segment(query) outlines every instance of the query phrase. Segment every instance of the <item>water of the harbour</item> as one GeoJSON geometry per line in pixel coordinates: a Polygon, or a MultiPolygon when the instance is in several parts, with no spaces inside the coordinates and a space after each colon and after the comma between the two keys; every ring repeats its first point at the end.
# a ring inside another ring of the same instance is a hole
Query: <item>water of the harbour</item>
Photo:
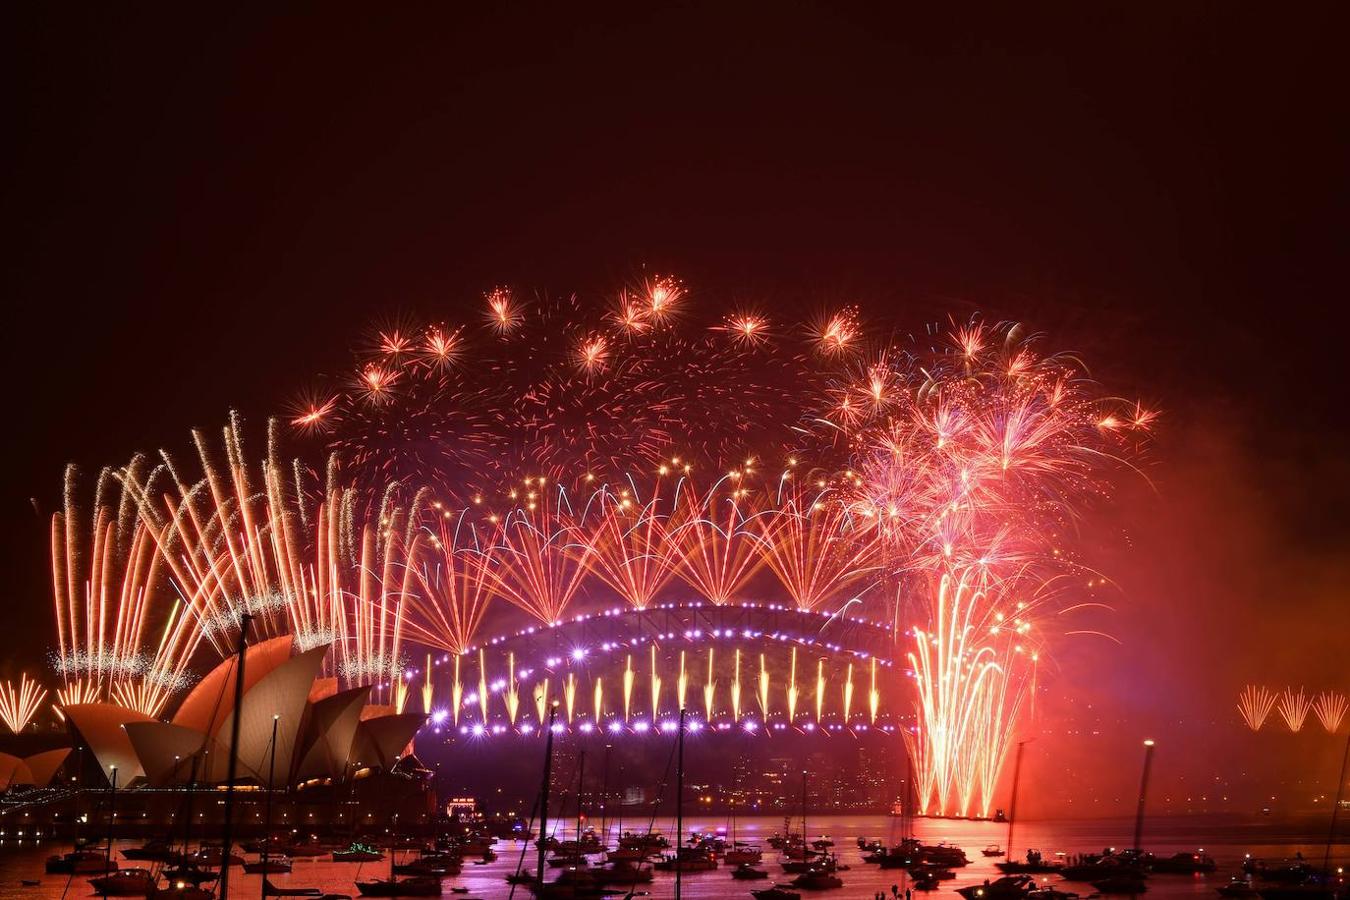
{"type": "MultiPolygon", "coordinates": [[[[1202,849],[1218,861],[1218,872],[1202,876],[1153,875],[1148,881],[1148,896],[1156,900],[1218,900],[1215,891],[1237,871],[1246,853],[1272,862],[1301,855],[1320,866],[1325,849],[1325,822],[1281,823],[1264,818],[1188,817],[1150,820],[1143,840],[1146,848],[1160,855],[1202,849]]],[[[857,837],[899,843],[900,820],[881,816],[843,815],[808,819],[811,839],[828,834],[848,871],[841,872],[844,888],[802,895],[841,898],[871,898],[898,885],[902,895],[906,886],[901,870],[884,870],[861,862],[857,837]]],[[[0,899],[61,900],[94,896],[86,878],[42,874],[45,856],[70,849],[54,843],[20,844],[0,841],[0,899]],[[22,886],[22,879],[41,879],[38,887],[22,886]]],[[[1031,846],[1048,855],[1099,851],[1132,843],[1132,819],[1020,822],[1014,833],[1014,854],[1019,857],[1031,846]]],[[[926,843],[948,842],[963,847],[973,862],[927,897],[937,900],[956,899],[953,889],[999,876],[992,860],[979,853],[988,844],[1007,842],[1007,826],[990,823],[920,819],[915,832],[926,843]]],[[[744,882],[731,879],[729,867],[684,876],[682,894],[688,898],[749,898],[750,889],[788,881],[766,841],[784,826],[781,818],[738,819],[736,839],[763,845],[770,881],[744,882]]],[[[523,887],[512,891],[503,879],[518,866],[523,844],[499,840],[497,861],[477,866],[466,859],[462,875],[444,880],[442,893],[445,898],[528,898],[523,887]]],[[[388,863],[334,863],[326,859],[296,859],[292,874],[269,876],[277,886],[315,886],[327,892],[358,896],[353,881],[388,876],[388,863]]],[[[261,877],[233,869],[229,894],[235,898],[261,898],[261,877]]],[[[641,887],[658,899],[674,896],[674,876],[658,872],[654,883],[641,887]]],[[[726,819],[686,817],[686,830],[726,828],[726,819]]],[[[1340,843],[1333,848],[1333,866],[1350,867],[1350,844],[1340,843]]],[[[1089,884],[1063,883],[1054,875],[1050,881],[1085,898],[1094,892],[1089,884]]],[[[666,821],[655,826],[671,836],[674,823],[666,821]]],[[[526,865],[535,864],[532,847],[526,865]]],[[[136,842],[119,842],[117,846],[134,846],[136,842]]]]}

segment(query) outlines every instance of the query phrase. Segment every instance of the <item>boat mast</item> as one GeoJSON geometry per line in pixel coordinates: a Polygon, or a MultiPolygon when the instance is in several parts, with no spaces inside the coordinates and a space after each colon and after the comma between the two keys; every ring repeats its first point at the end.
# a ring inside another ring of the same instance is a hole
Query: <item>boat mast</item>
{"type": "Polygon", "coordinates": [[[234,706],[231,730],[231,741],[227,763],[226,790],[224,801],[224,819],[222,833],[221,863],[219,881],[219,900],[228,900],[229,859],[232,837],[232,822],[234,783],[237,773],[238,746],[243,708],[244,676],[248,629],[253,616],[243,612],[240,616],[240,627],[235,676],[234,706]]]}
{"type": "Polygon", "coordinates": [[[1016,812],[1024,747],[1028,740],[1018,742],[1009,809],[1008,832],[1006,842],[1005,857],[1009,862],[1013,860],[1012,840],[1017,816],[1016,812]]]}
{"type": "Polygon", "coordinates": [[[601,845],[607,849],[608,837],[607,807],[608,776],[611,745],[606,743],[602,775],[601,808],[602,814],[600,834],[601,845]]]}
{"type": "Polygon", "coordinates": [[[685,711],[682,707],[679,714],[677,746],[677,804],[675,868],[676,874],[674,900],[680,900],[682,893],[682,862],[681,858],[683,842],[684,749],[685,711]]]}
{"type": "Polygon", "coordinates": [[[271,812],[272,793],[274,785],[276,745],[279,715],[274,713],[273,719],[267,790],[265,801],[265,832],[262,847],[262,869],[264,874],[261,899],[266,900],[267,878],[272,823],[271,812]]]}
{"type": "Polygon", "coordinates": [[[1147,790],[1150,775],[1155,742],[1151,739],[1144,740],[1145,754],[1138,799],[1133,844],[1136,855],[1141,854],[1142,832],[1147,790]]]}
{"type": "Polygon", "coordinates": [[[537,841],[538,851],[537,874],[537,882],[541,889],[544,881],[548,818],[549,791],[551,776],[551,763],[553,739],[553,727],[556,716],[557,706],[556,700],[550,708],[546,738],[546,743],[540,807],[540,833],[537,841]]]}
{"type": "Polygon", "coordinates": [[[585,758],[585,750],[580,750],[579,755],[578,790],[577,807],[576,835],[575,837],[576,849],[576,853],[580,853],[583,811],[584,768],[585,758]]]}
{"type": "Polygon", "coordinates": [[[802,775],[802,823],[803,860],[809,863],[809,847],[807,825],[807,771],[803,768],[802,775]]]}
{"type": "Polygon", "coordinates": [[[736,793],[732,792],[732,850],[736,849],[736,793]]]}
{"type": "Polygon", "coordinates": [[[117,765],[110,766],[111,774],[110,780],[109,811],[106,852],[105,857],[104,885],[102,895],[105,900],[109,895],[108,891],[109,885],[106,877],[111,866],[113,835],[115,820],[115,808],[117,784],[117,765]]]}
{"type": "Polygon", "coordinates": [[[1331,821],[1324,858],[1323,877],[1324,884],[1329,885],[1330,865],[1330,855],[1335,836],[1339,809],[1342,801],[1347,774],[1347,764],[1350,764],[1350,734],[1348,734],[1337,789],[1335,801],[1332,807],[1331,821]]]}
{"type": "Polygon", "coordinates": [[[912,814],[911,803],[918,797],[913,785],[913,761],[908,748],[906,748],[906,774],[904,790],[901,802],[901,831],[902,843],[911,837],[912,814]]]}
{"type": "MultiPolygon", "coordinates": [[[[617,805],[616,820],[616,849],[621,844],[623,837],[623,819],[622,815],[623,809],[623,801],[622,794],[617,805]]],[[[625,769],[621,763],[619,770],[619,779],[622,791],[625,769]]]]}
{"type": "Polygon", "coordinates": [[[194,754],[192,758],[189,780],[184,802],[185,812],[183,859],[180,865],[186,868],[191,844],[191,837],[193,798],[199,763],[204,752],[204,748],[199,748],[198,753],[194,754]]]}
{"type": "Polygon", "coordinates": [[[81,781],[83,772],[84,747],[81,743],[77,750],[77,758],[74,777],[71,779],[74,784],[74,818],[72,834],[72,851],[78,850],[81,830],[80,826],[83,792],[81,781]]]}

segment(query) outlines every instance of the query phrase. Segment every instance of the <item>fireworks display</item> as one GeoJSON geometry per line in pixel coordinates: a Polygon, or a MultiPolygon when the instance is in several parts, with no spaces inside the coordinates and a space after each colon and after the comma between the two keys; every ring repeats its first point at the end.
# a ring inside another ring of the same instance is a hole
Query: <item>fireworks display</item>
{"type": "Polygon", "coordinates": [[[98,476],[88,510],[79,501],[78,472],[72,467],[67,469],[62,511],[53,516],[51,528],[52,581],[58,640],[52,663],[62,683],[56,695],[62,705],[110,698],[148,714],[158,713],[172,694],[188,682],[187,665],[196,646],[196,636],[179,603],[173,602],[167,612],[155,606],[162,600],[165,557],[157,553],[153,531],[139,515],[133,492],[127,486],[145,473],[147,461],[140,456],[118,474],[106,469],[98,476]]]}
{"type": "Polygon", "coordinates": [[[685,322],[683,288],[671,279],[654,277],[635,289],[621,291],[612,303],[588,307],[574,297],[524,302],[505,289],[493,290],[485,299],[479,320],[381,331],[347,376],[297,406],[292,424],[327,436],[327,448],[344,456],[359,484],[378,487],[398,479],[433,487],[439,495],[461,503],[474,493],[530,475],[554,479],[582,471],[613,479],[672,455],[705,464],[719,464],[747,447],[787,445],[811,395],[810,337],[804,332],[792,346],[770,345],[764,338],[771,327],[764,317],[742,317],[737,324],[703,328],[685,322]]]}
{"type": "Polygon", "coordinates": [[[1313,705],[1313,710],[1328,734],[1335,734],[1350,705],[1345,695],[1330,691],[1326,691],[1319,694],[1313,705]]]}
{"type": "Polygon", "coordinates": [[[24,730],[36,715],[47,695],[47,691],[36,682],[29,679],[27,673],[23,673],[17,686],[10,681],[0,682],[0,718],[12,733],[16,734],[24,730]]]}
{"type": "Polygon", "coordinates": [[[1259,731],[1274,708],[1278,698],[1277,694],[1266,688],[1248,684],[1239,695],[1238,709],[1245,724],[1253,731],[1259,731]]]}
{"type": "Polygon", "coordinates": [[[1042,637],[1035,625],[1059,598],[1066,575],[1090,586],[1099,580],[1076,562],[1067,535],[1089,501],[1107,494],[1113,469],[1129,467],[1152,423],[1153,414],[1137,406],[1099,396],[1074,359],[1036,353],[1033,338],[1018,327],[973,325],[952,330],[943,346],[923,352],[890,347],[855,366],[851,379],[836,381],[821,420],[849,444],[853,468],[841,480],[854,518],[869,522],[878,582],[876,602],[887,607],[898,634],[907,635],[918,696],[919,728],[909,737],[923,810],[989,813],[994,785],[1020,711],[1035,683],[1042,637]]]}
{"type": "Polygon", "coordinates": [[[1279,698],[1276,708],[1290,731],[1296,733],[1301,730],[1312,707],[1313,698],[1307,695],[1301,687],[1296,693],[1292,688],[1286,688],[1279,698]]]}
{"type": "Polygon", "coordinates": [[[1255,685],[1247,685],[1240,694],[1237,707],[1244,723],[1253,731],[1260,731],[1272,712],[1276,712],[1290,732],[1297,733],[1303,729],[1311,712],[1329,735],[1336,733],[1350,708],[1350,702],[1344,694],[1328,690],[1315,695],[1307,693],[1302,687],[1295,689],[1290,686],[1279,692],[1255,685]]]}
{"type": "MultiPolygon", "coordinates": [[[[454,659],[453,714],[466,702],[459,661],[477,656],[483,726],[487,727],[487,674],[477,636],[488,617],[522,613],[542,629],[602,604],[646,611],[675,596],[723,606],[765,594],[826,623],[860,610],[888,624],[894,653],[912,672],[916,726],[906,731],[923,812],[988,814],[1006,751],[1032,695],[1047,613],[1064,610],[1068,584],[1101,583],[1075,560],[1072,526],[1141,453],[1154,415],[1134,404],[1101,396],[1073,358],[1040,353],[1020,327],[973,323],[930,338],[873,342],[859,310],[846,307],[797,326],[741,310],[701,324],[683,284],[653,277],[592,308],[576,298],[525,301],[503,288],[489,293],[477,318],[380,330],[345,379],[297,406],[289,425],[270,424],[264,453],[251,457],[237,416],[217,441],[198,431],[191,459],[141,457],[102,475],[88,511],[68,484],[65,509],[53,519],[53,578],[62,702],[108,697],[156,715],[187,678],[197,653],[229,654],[241,612],[255,615],[257,637],[291,633],[302,648],[332,643],[331,672],[351,684],[384,685],[400,708],[409,698],[409,663],[428,649],[454,659]],[[282,443],[298,445],[300,460],[283,458],[282,443]]],[[[878,710],[876,659],[827,666],[820,657],[780,672],[731,646],[659,673],[653,644],[648,679],[653,717],[675,699],[725,708],[737,722],[756,697],[764,723],[772,705],[790,726],[811,706],[821,721],[829,695],[842,723],[878,710]]],[[[509,655],[497,691],[513,726],[523,692],[540,710],[555,696],[576,710],[633,709],[644,654],[639,650],[611,680],[543,677],[509,655]]],[[[1316,707],[1324,722],[1344,714],[1344,699],[1316,707]]],[[[422,692],[428,709],[435,691],[428,676],[422,692]]]]}

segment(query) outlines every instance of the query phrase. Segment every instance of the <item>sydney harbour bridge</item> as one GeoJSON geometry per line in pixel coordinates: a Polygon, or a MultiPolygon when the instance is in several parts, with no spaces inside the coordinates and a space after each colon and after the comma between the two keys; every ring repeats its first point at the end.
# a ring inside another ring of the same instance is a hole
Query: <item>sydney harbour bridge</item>
{"type": "Polygon", "coordinates": [[[623,606],[577,615],[551,627],[533,626],[488,637],[462,655],[430,654],[414,662],[396,691],[402,707],[430,714],[429,733],[469,739],[539,735],[552,707],[554,732],[636,735],[673,732],[682,707],[691,731],[773,734],[777,732],[856,734],[872,731],[898,734],[910,711],[907,678],[894,656],[895,644],[891,627],[862,618],[833,613],[807,612],[779,603],[735,603],[719,605],[696,601],[658,604],[641,610],[623,606]]]}

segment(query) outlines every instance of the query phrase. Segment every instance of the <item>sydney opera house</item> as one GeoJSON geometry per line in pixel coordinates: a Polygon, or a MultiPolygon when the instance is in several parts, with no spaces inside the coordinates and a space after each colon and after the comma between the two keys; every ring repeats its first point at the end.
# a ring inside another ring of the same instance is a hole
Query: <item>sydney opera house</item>
{"type": "MultiPolygon", "coordinates": [[[[290,635],[253,644],[245,653],[242,701],[235,706],[236,658],[225,660],[192,688],[168,722],[110,703],[74,704],[63,707],[71,745],[22,757],[0,753],[0,786],[34,785],[35,801],[24,810],[28,819],[56,826],[77,815],[78,785],[108,793],[116,783],[119,821],[127,825],[143,819],[146,826],[175,820],[187,788],[219,795],[226,778],[236,717],[239,737],[235,781],[245,799],[264,790],[287,791],[291,802],[278,810],[278,822],[335,825],[359,805],[367,818],[396,801],[406,813],[408,800],[422,813],[430,811],[429,775],[412,754],[412,740],[426,720],[424,714],[400,714],[390,707],[369,704],[371,686],[339,691],[337,679],[321,677],[327,646],[295,653],[290,635]],[[384,803],[369,803],[368,793],[383,798],[384,803]]],[[[192,818],[209,827],[219,816],[218,802],[199,804],[192,818]]],[[[257,811],[245,811],[243,821],[254,819],[257,811]]],[[[13,822],[13,809],[3,816],[13,822]]]]}

